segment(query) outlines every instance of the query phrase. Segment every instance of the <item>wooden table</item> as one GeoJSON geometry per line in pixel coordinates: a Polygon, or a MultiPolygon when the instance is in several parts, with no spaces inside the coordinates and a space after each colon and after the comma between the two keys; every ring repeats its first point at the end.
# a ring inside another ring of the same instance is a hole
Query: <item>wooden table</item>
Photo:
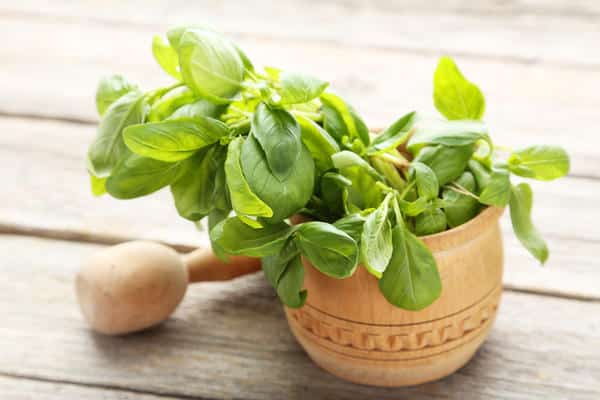
{"type": "Polygon", "coordinates": [[[85,2],[20,0],[0,4],[0,232],[0,398],[5,399],[262,399],[269,398],[290,399],[446,399],[600,399],[600,99],[600,3],[594,0],[453,1],[435,9],[425,1],[352,0],[323,2],[308,0],[203,1],[89,1],[85,2]],[[572,175],[557,183],[535,184],[535,219],[553,251],[547,267],[541,268],[517,243],[506,220],[506,267],[504,300],[493,333],[473,361],[454,375],[439,382],[406,389],[378,389],[344,383],[314,366],[288,331],[279,302],[260,274],[221,284],[199,284],[192,288],[172,319],[154,330],[126,337],[110,338],[91,334],[80,317],[73,290],[73,276],[83,258],[105,245],[131,238],[147,238],[165,241],[185,250],[206,243],[206,235],[177,217],[167,192],[130,202],[90,196],[83,158],[97,122],[92,98],[99,76],[119,71],[147,89],[168,81],[153,62],[150,51],[151,36],[180,21],[211,23],[236,39],[256,63],[312,72],[328,79],[362,111],[371,126],[382,126],[410,109],[432,110],[431,78],[439,54],[453,54],[463,69],[485,91],[488,107],[486,116],[496,141],[510,146],[517,143],[555,143],[567,147],[572,157],[572,175]]]}

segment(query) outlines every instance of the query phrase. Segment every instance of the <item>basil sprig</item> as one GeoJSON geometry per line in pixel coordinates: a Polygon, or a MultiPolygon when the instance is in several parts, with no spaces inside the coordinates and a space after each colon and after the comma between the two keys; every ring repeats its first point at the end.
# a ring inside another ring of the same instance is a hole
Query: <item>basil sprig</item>
{"type": "Polygon", "coordinates": [[[152,40],[152,53],[163,70],[175,80],[172,85],[145,92],[118,74],[101,80],[96,95],[96,107],[102,119],[87,155],[92,193],[126,199],[143,196],[169,186],[179,215],[196,223],[207,217],[213,252],[226,261],[228,254],[262,257],[265,276],[287,307],[301,307],[309,294],[303,289],[304,259],[326,276],[336,279],[350,278],[360,263],[379,280],[380,293],[393,305],[409,310],[421,310],[439,298],[442,285],[434,257],[418,236],[438,233],[468,222],[487,206],[509,206],[513,226],[518,239],[542,263],[548,259],[548,247],[531,221],[532,191],[526,183],[512,184],[511,175],[545,181],[563,177],[569,172],[569,157],[562,148],[546,145],[513,150],[495,146],[483,121],[485,100],[479,88],[465,78],[452,59],[443,56],[434,74],[434,104],[443,117],[431,118],[411,110],[377,135],[371,135],[361,115],[343,97],[328,90],[329,83],[306,74],[269,67],[257,69],[239,47],[215,31],[198,25],[177,27],[152,40]],[[303,215],[303,223],[290,224],[290,216],[303,215]]]}

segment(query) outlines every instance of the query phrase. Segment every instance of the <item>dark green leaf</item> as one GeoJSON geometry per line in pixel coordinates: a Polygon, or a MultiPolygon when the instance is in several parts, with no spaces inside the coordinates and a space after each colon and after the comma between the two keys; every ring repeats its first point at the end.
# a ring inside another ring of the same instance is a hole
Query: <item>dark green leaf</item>
{"type": "Polygon", "coordinates": [[[96,92],[96,105],[99,116],[103,116],[105,112],[109,107],[113,103],[127,93],[138,90],[138,86],[128,82],[122,75],[111,75],[100,80],[96,92]]]}
{"type": "Polygon", "coordinates": [[[200,149],[217,142],[220,138],[226,136],[230,133],[228,128],[225,124],[218,120],[206,117],[198,117],[193,119],[168,120],[161,122],[133,125],[126,128],[123,133],[124,140],[129,149],[139,155],[163,161],[178,161],[189,157],[200,149]]]}
{"type": "Polygon", "coordinates": [[[419,197],[423,197],[428,199],[437,198],[439,190],[439,186],[437,177],[433,170],[427,165],[417,161],[411,163],[411,168],[415,175],[416,184],[419,195],[419,197]]]}
{"type": "Polygon", "coordinates": [[[468,168],[473,174],[475,178],[476,184],[479,194],[486,187],[488,186],[490,179],[491,171],[477,160],[470,160],[468,163],[468,168]]]}
{"type": "Polygon", "coordinates": [[[355,240],[355,242],[359,243],[361,238],[366,217],[359,213],[354,213],[346,216],[336,221],[333,225],[337,228],[343,231],[355,240]]]}
{"type": "Polygon", "coordinates": [[[385,298],[392,304],[403,309],[417,311],[423,309],[435,301],[441,295],[441,281],[435,260],[430,251],[420,240],[407,230],[398,225],[392,231],[394,252],[389,264],[379,282],[380,289],[385,298]]]}
{"type": "Polygon", "coordinates": [[[142,157],[136,154],[131,154],[119,162],[106,182],[106,186],[107,192],[116,198],[123,199],[129,199],[147,195],[173,183],[180,176],[182,162],[171,163],[142,157]]]}
{"type": "Polygon", "coordinates": [[[331,93],[325,93],[320,96],[322,103],[322,110],[324,117],[324,128],[340,143],[345,135],[351,139],[359,139],[367,146],[370,140],[368,128],[364,122],[357,114],[352,107],[348,104],[340,97],[331,93]]]}
{"type": "MultiPolygon", "coordinates": [[[[479,202],[474,198],[470,196],[458,193],[457,191],[450,189],[443,189],[442,197],[446,203],[444,207],[444,211],[446,215],[447,224],[452,228],[461,225],[475,217],[478,213],[480,208],[479,202]]],[[[466,171],[455,181],[461,186],[474,194],[476,191],[476,183],[472,173],[466,171]]]]}
{"type": "Polygon", "coordinates": [[[298,159],[302,145],[300,126],[289,112],[283,109],[274,109],[261,102],[255,110],[252,121],[252,133],[260,145],[263,151],[270,169],[274,176],[280,180],[285,180],[293,170],[297,159],[298,159]]]}
{"type": "Polygon", "coordinates": [[[415,234],[419,236],[423,236],[437,233],[446,230],[447,223],[445,214],[440,208],[436,208],[426,210],[415,218],[415,234]]]}
{"type": "Polygon", "coordinates": [[[451,120],[462,119],[469,119],[478,120],[483,117],[485,110],[485,100],[483,95],[477,86],[467,80],[462,74],[452,59],[448,57],[441,57],[434,76],[434,103],[439,112],[451,120]]]}
{"type": "Polygon", "coordinates": [[[540,146],[532,146],[513,152],[508,159],[508,163],[510,171],[515,174],[521,176],[546,181],[553,180],[564,176],[568,174],[570,167],[570,163],[569,156],[563,148],[554,146],[542,145],[540,146]]]}
{"type": "Polygon", "coordinates": [[[277,288],[277,293],[279,297],[286,306],[293,308],[299,308],[303,306],[306,300],[307,294],[306,290],[302,290],[304,278],[304,268],[300,256],[296,256],[289,262],[280,279],[277,288]]]}
{"type": "Polygon", "coordinates": [[[526,249],[537,259],[543,264],[548,260],[549,252],[546,243],[537,229],[536,229],[531,220],[531,210],[533,202],[533,194],[529,184],[523,183],[511,187],[510,208],[510,212],[513,229],[517,237],[526,249]]]}
{"type": "Polygon", "coordinates": [[[279,104],[292,104],[305,103],[320,96],[328,85],[328,83],[311,76],[297,73],[284,72],[280,74],[280,80],[281,87],[278,92],[281,97],[279,104]]]}
{"type": "Polygon", "coordinates": [[[409,139],[409,132],[415,121],[417,116],[416,112],[413,111],[403,116],[396,121],[373,139],[367,152],[368,155],[373,155],[387,151],[391,149],[395,149],[409,139]]]}
{"type": "Polygon", "coordinates": [[[178,68],[179,66],[179,61],[177,53],[168,43],[165,43],[162,37],[157,35],[153,38],[152,47],[152,51],[155,58],[158,63],[163,69],[165,71],[174,78],[181,81],[181,75],[178,68]]]}
{"type": "Polygon", "coordinates": [[[352,275],[356,268],[358,260],[358,247],[355,241],[348,235],[339,229],[330,224],[323,222],[307,222],[298,226],[295,236],[297,245],[303,254],[318,270],[326,275],[336,278],[344,278],[352,275]]]}
{"type": "Polygon", "coordinates": [[[415,158],[415,161],[424,163],[430,167],[435,173],[438,179],[439,186],[442,186],[458,178],[464,171],[470,158],[474,150],[474,145],[450,147],[439,145],[434,146],[428,146],[421,149],[415,158]]]}
{"type": "Polygon", "coordinates": [[[121,97],[109,107],[99,125],[97,134],[88,151],[88,164],[91,173],[98,177],[105,177],[109,175],[118,162],[128,156],[130,152],[124,142],[122,136],[122,132],[125,127],[143,122],[144,118],[144,99],[140,91],[134,90],[121,97]]]}
{"type": "Polygon", "coordinates": [[[223,250],[230,254],[237,255],[243,255],[253,257],[262,257],[276,254],[280,251],[293,230],[290,226],[283,222],[276,224],[266,224],[261,228],[256,229],[249,226],[236,217],[231,217],[221,222],[211,230],[211,237],[223,250]]]}
{"type": "Polygon", "coordinates": [[[482,204],[498,206],[502,207],[508,204],[511,196],[511,190],[510,175],[507,168],[500,166],[495,166],[492,170],[488,184],[482,191],[479,197],[482,204]]]}
{"type": "Polygon", "coordinates": [[[389,203],[390,197],[389,194],[377,209],[367,216],[363,229],[360,242],[360,248],[361,260],[369,272],[373,275],[379,278],[387,266],[392,255],[392,237],[391,226],[388,220],[389,203]]]}
{"type": "Polygon", "coordinates": [[[296,245],[294,240],[290,237],[278,253],[263,257],[261,261],[263,271],[267,279],[272,286],[277,289],[279,282],[291,260],[297,257],[300,253],[300,252],[296,245]]]}

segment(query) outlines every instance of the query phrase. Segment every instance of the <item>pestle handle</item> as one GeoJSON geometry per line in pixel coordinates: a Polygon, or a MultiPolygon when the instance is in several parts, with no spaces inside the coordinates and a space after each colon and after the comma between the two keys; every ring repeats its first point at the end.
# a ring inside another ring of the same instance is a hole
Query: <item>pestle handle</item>
{"type": "Polygon", "coordinates": [[[215,255],[210,248],[200,248],[182,256],[183,261],[188,271],[188,279],[190,283],[196,282],[213,281],[227,281],[243,275],[249,274],[258,271],[261,267],[261,262],[259,258],[243,256],[229,256],[229,263],[224,262],[215,255]]]}

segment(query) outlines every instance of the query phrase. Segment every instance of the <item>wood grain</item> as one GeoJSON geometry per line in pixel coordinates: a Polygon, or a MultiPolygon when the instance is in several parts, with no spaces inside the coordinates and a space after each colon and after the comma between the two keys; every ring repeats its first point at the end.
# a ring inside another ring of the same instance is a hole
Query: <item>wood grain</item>
{"type": "Polygon", "coordinates": [[[5,322],[0,325],[1,373],[88,385],[107,385],[158,394],[223,398],[353,399],[442,398],[503,398],[520,399],[543,398],[597,399],[600,394],[600,339],[596,333],[600,327],[600,304],[506,292],[495,325],[489,339],[471,363],[450,377],[439,382],[402,390],[374,389],[342,382],[316,367],[301,350],[288,331],[279,302],[260,274],[225,283],[199,284],[192,288],[173,318],[157,329],[122,338],[109,338],[91,334],[85,326],[75,305],[73,276],[82,258],[97,250],[98,246],[20,237],[3,236],[0,241],[0,252],[5,255],[0,268],[0,312],[5,322]]]}

